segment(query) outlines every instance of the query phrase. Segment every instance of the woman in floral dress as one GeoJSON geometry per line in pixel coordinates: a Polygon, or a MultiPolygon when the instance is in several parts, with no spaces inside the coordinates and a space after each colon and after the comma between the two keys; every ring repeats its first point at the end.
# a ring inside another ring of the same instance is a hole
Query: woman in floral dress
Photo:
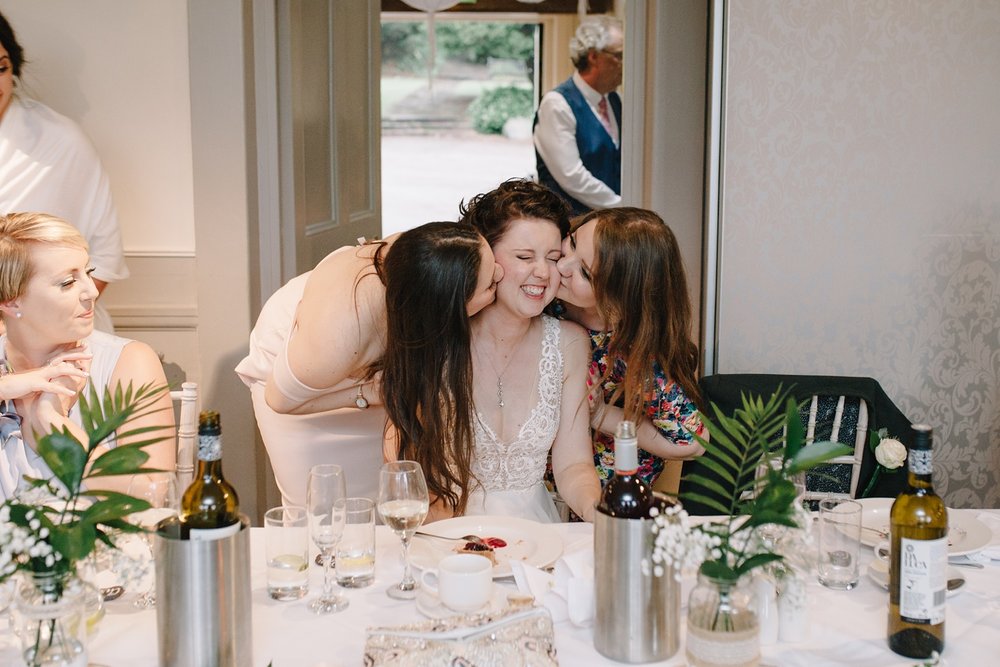
{"type": "Polygon", "coordinates": [[[638,422],[640,476],[650,484],[662,473],[665,460],[682,460],[698,456],[704,451],[692,434],[706,436],[697,408],[701,398],[697,382],[698,351],[691,339],[692,310],[678,245],[670,228],[652,211],[623,207],[592,212],[577,220],[573,232],[563,240],[563,256],[558,265],[562,278],[558,294],[561,315],[586,327],[591,337],[592,361],[590,376],[595,465],[602,480],[606,480],[614,470],[613,432],[619,420],[628,419],[638,422]]]}

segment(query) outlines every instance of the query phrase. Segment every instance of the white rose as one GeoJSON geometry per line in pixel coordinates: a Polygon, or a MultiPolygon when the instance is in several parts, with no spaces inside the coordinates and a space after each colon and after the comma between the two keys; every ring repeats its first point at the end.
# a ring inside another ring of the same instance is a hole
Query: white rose
{"type": "Polygon", "coordinates": [[[904,445],[898,440],[891,438],[883,438],[875,449],[875,455],[877,462],[887,469],[895,469],[901,466],[905,462],[907,455],[907,451],[904,445]]]}

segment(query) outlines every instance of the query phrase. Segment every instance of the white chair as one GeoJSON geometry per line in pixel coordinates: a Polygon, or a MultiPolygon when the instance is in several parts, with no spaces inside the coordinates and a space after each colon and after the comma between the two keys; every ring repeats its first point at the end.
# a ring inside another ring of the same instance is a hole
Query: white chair
{"type": "Polygon", "coordinates": [[[179,405],[178,409],[176,463],[175,467],[179,488],[183,491],[193,480],[198,427],[198,411],[197,407],[198,393],[198,384],[193,382],[183,382],[180,390],[170,392],[171,399],[179,405]]]}
{"type": "MultiPolygon", "coordinates": [[[[819,466],[806,474],[806,499],[812,502],[831,497],[856,498],[864,496],[896,497],[906,481],[905,471],[875,477],[877,462],[869,443],[872,432],[885,428],[889,435],[908,444],[911,422],[894,404],[875,379],[866,377],[754,374],[718,374],[701,378],[700,384],[707,409],[709,403],[715,404],[725,416],[731,416],[742,406],[743,394],[767,398],[779,387],[790,392],[801,407],[800,415],[807,443],[829,440],[840,442],[851,447],[854,452],[819,466]]],[[[719,478],[696,458],[684,463],[684,475],[700,475],[715,479],[719,478]]],[[[685,508],[691,514],[718,514],[717,508],[694,499],[685,500],[685,508]]],[[[681,495],[693,487],[681,478],[681,495]]],[[[709,414],[714,417],[714,409],[708,409],[709,414]]]]}

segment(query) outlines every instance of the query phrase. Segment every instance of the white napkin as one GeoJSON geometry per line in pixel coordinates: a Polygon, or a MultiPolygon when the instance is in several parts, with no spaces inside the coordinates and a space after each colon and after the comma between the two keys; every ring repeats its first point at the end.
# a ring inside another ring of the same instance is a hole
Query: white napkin
{"type": "Polygon", "coordinates": [[[992,513],[983,512],[978,515],[978,519],[986,525],[992,530],[993,536],[991,542],[978,553],[970,555],[970,559],[978,560],[984,562],[991,560],[996,561],[1000,561],[1000,517],[992,513]]]}
{"type": "Polygon", "coordinates": [[[552,575],[522,561],[511,561],[511,567],[518,590],[523,594],[530,595],[548,609],[555,623],[567,620],[580,627],[588,627],[593,624],[594,610],[594,564],[592,543],[590,539],[585,539],[568,546],[561,557],[556,561],[552,575]]]}

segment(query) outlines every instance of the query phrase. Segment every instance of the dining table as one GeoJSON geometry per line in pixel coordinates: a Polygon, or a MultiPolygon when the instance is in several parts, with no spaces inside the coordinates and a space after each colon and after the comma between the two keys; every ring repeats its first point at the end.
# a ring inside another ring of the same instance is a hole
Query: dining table
{"type": "MultiPolygon", "coordinates": [[[[309,609],[309,602],[322,588],[322,570],[315,565],[310,568],[310,592],[300,600],[275,601],[267,593],[263,528],[250,528],[253,665],[264,667],[349,667],[363,664],[367,629],[416,623],[426,620],[413,602],[388,598],[385,588],[399,581],[403,570],[400,539],[385,526],[376,527],[376,567],[373,585],[344,591],[350,606],[340,613],[317,615],[309,609]]],[[[893,654],[886,642],[888,593],[864,573],[875,555],[870,547],[861,547],[861,579],[853,590],[829,590],[810,577],[807,586],[808,618],[803,640],[795,643],[778,642],[762,646],[762,665],[786,667],[911,667],[922,662],[893,654]]],[[[947,598],[945,662],[950,667],[970,667],[1000,664],[1000,561],[991,561],[980,568],[962,567],[966,582],[962,589],[947,598]]],[[[158,665],[157,609],[137,609],[132,603],[135,594],[105,604],[106,612],[89,637],[89,660],[92,667],[143,667],[158,665]]],[[[593,646],[593,628],[563,620],[554,623],[555,644],[560,665],[571,667],[621,665],[600,655],[593,646]]],[[[550,534],[561,542],[566,551],[592,548],[593,525],[583,523],[552,524],[550,534]]],[[[0,665],[22,666],[8,613],[0,621],[0,665]]],[[[648,664],[670,667],[685,665],[683,605],[679,622],[681,640],[677,653],[665,660],[648,664]]],[[[683,601],[693,585],[693,574],[681,579],[683,601]]],[[[496,580],[501,589],[517,591],[512,578],[496,580]]],[[[992,525],[1000,526],[1000,510],[977,510],[998,520],[992,525]]],[[[1000,544],[998,529],[993,527],[995,544],[1000,544]]]]}

